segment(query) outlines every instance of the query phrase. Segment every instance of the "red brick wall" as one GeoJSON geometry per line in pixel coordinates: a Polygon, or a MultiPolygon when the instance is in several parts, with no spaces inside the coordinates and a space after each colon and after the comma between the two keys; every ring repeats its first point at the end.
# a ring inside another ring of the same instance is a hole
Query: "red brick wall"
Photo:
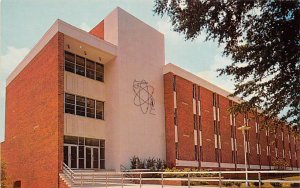
{"type": "Polygon", "coordinates": [[[213,93],[205,88],[201,87],[200,86],[201,93],[200,98],[201,102],[202,130],[202,136],[203,156],[203,161],[206,162],[217,162],[215,159],[215,149],[214,132],[213,111],[213,103],[212,99],[213,97],[213,93]]]}
{"type": "MultiPolygon", "coordinates": [[[[179,144],[179,160],[195,161],[194,134],[193,92],[193,83],[176,75],[176,90],[177,96],[176,100],[177,106],[178,136],[179,144]]],[[[213,104],[213,92],[201,86],[197,86],[200,88],[202,139],[202,147],[203,151],[202,156],[202,162],[213,162],[217,163],[215,151],[214,125],[213,104]]],[[[173,88],[173,73],[164,74],[165,112],[166,131],[167,165],[171,167],[175,166],[176,157],[175,140],[174,113],[173,88]]],[[[269,166],[269,161],[267,155],[267,138],[268,138],[270,146],[270,156],[272,156],[271,166],[275,156],[275,142],[274,131],[270,130],[269,137],[266,136],[266,132],[265,129],[258,130],[260,136],[261,154],[260,158],[257,154],[257,144],[258,138],[256,132],[256,119],[254,114],[248,112],[248,124],[251,128],[249,131],[250,153],[248,161],[252,165],[260,165],[259,159],[261,159],[261,165],[265,166],[269,166]]],[[[229,99],[219,95],[220,123],[220,128],[222,151],[221,149],[222,159],[221,163],[233,163],[232,160],[231,135],[229,104],[229,99]]],[[[236,134],[237,146],[237,164],[244,164],[244,146],[243,135],[241,131],[237,130],[236,134]]],[[[283,143],[281,137],[281,126],[277,132],[278,154],[282,160],[283,143]]],[[[244,114],[237,114],[235,118],[235,123],[237,128],[245,124],[244,119],[244,114]]],[[[287,132],[284,133],[286,158],[288,159],[288,148],[287,132]]],[[[258,121],[261,129],[264,120],[262,116],[260,116],[258,121]]],[[[292,142],[292,155],[294,155],[294,145],[292,142]]],[[[272,125],[272,122],[267,123],[272,125]]],[[[292,160],[296,163],[295,159],[292,160]]],[[[198,145],[200,144],[198,140],[198,145]]],[[[299,156],[300,151],[298,151],[299,156]]]]}
{"type": "Polygon", "coordinates": [[[170,167],[174,167],[176,162],[175,143],[175,137],[174,118],[174,114],[173,85],[173,73],[169,73],[164,75],[164,95],[165,115],[165,124],[166,144],[166,158],[167,166],[170,167]]]}
{"type": "Polygon", "coordinates": [[[179,142],[178,146],[179,150],[179,159],[182,160],[186,160],[191,161],[195,160],[194,153],[194,130],[193,97],[193,84],[190,82],[182,78],[177,76],[176,79],[176,84],[177,102],[178,124],[178,138],[179,142]]]}
{"type": "Polygon", "coordinates": [[[93,28],[89,33],[99,38],[104,40],[104,20],[103,20],[93,28]]]}
{"type": "MultiPolygon", "coordinates": [[[[237,164],[243,164],[245,163],[244,150],[244,141],[242,132],[239,130],[237,130],[236,138],[237,140],[237,164]]],[[[236,124],[237,128],[243,126],[244,124],[244,115],[240,114],[237,114],[236,117],[236,124]]]]}
{"type": "Polygon", "coordinates": [[[220,124],[221,144],[222,148],[221,146],[222,153],[221,151],[222,157],[222,163],[232,163],[232,156],[231,137],[230,116],[230,114],[228,110],[229,108],[229,100],[226,98],[222,96],[219,96],[220,114],[220,124]]]}
{"type": "Polygon", "coordinates": [[[61,112],[63,103],[63,64],[62,60],[63,56],[63,34],[57,33],[41,51],[20,73],[6,88],[6,116],[5,139],[2,150],[2,158],[7,164],[7,169],[8,181],[11,186],[14,181],[20,180],[23,187],[58,187],[58,176],[60,165],[60,160],[62,160],[62,145],[60,145],[62,140],[63,121],[61,112]]]}

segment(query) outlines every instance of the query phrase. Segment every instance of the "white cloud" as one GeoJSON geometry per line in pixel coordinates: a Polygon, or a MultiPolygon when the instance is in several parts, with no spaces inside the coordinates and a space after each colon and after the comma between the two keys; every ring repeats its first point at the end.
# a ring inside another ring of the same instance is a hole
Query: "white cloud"
{"type": "Polygon", "coordinates": [[[88,32],[91,30],[91,26],[88,25],[88,24],[84,22],[82,23],[81,24],[79,27],[81,29],[88,32]]]}
{"type": "MultiPolygon", "coordinates": [[[[222,76],[218,77],[218,74],[217,69],[222,68],[223,68],[227,65],[230,65],[232,61],[231,59],[227,57],[223,57],[222,55],[216,55],[214,58],[214,61],[209,68],[209,69],[202,71],[196,74],[198,76],[214,84],[223,89],[232,93],[234,90],[234,82],[230,80],[230,77],[226,76],[222,76]]],[[[221,50],[220,53],[221,54],[221,50]]]]}
{"type": "Polygon", "coordinates": [[[28,54],[29,50],[28,48],[22,48],[8,47],[7,53],[3,55],[1,55],[0,60],[0,100],[4,100],[5,95],[5,91],[6,79],[9,75],[15,68],[24,58],[27,54],[28,54]]]}

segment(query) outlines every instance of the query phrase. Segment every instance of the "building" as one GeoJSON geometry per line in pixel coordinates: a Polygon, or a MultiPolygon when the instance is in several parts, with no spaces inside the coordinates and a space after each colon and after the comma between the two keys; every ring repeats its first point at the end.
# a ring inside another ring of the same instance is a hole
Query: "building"
{"type": "Polygon", "coordinates": [[[142,158],[157,157],[166,160],[169,167],[184,167],[239,170],[244,164],[242,135],[236,131],[236,127],[247,124],[252,127],[247,138],[250,169],[272,169],[271,156],[286,159],[289,164],[288,169],[299,169],[299,140],[284,126],[277,129],[275,136],[267,130],[260,130],[258,116],[255,122],[250,114],[232,116],[226,109],[240,99],[227,97],[229,93],[210,83],[172,64],[165,65],[164,46],[164,38],[163,34],[134,17],[120,8],[116,8],[88,33],[60,20],[56,21],[7,79],[6,94],[6,117],[5,140],[2,144],[2,158],[6,163],[10,183],[22,184],[22,187],[64,187],[59,177],[63,163],[74,169],[107,169],[120,170],[121,164],[128,167],[130,158],[135,155],[142,158]],[[272,143],[274,139],[276,148],[272,143]]]}

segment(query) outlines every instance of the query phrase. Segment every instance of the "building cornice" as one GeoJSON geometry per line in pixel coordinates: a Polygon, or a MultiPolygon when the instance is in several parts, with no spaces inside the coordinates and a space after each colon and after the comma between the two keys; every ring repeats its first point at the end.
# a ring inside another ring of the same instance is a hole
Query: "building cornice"
{"type": "Polygon", "coordinates": [[[63,21],[58,19],[43,36],[31,50],[8,77],[6,81],[6,85],[9,85],[10,83],[31,61],[44,47],[56,33],[60,32],[68,36],[86,44],[90,46],[110,54],[113,56],[117,56],[117,46],[116,46],[93,35],[76,27],[69,24],[63,21]]]}

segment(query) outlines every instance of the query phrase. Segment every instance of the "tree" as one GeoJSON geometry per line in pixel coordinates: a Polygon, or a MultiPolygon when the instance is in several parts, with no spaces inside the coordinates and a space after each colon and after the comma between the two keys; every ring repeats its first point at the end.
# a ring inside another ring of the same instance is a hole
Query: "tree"
{"type": "Polygon", "coordinates": [[[223,55],[231,57],[232,64],[223,68],[218,70],[220,75],[225,75],[232,76],[235,83],[235,91],[231,96],[240,96],[247,100],[235,106],[232,110],[235,112],[240,112],[259,107],[262,109],[266,117],[274,118],[281,114],[281,119],[297,125],[300,127],[300,30],[300,1],[294,0],[281,1],[266,0],[262,1],[258,0],[242,0],[234,1],[218,0],[214,1],[194,0],[155,0],[154,11],[157,14],[162,16],[166,15],[170,17],[174,31],[184,34],[187,40],[192,40],[202,33],[206,33],[206,40],[212,40],[224,45],[223,55]]]}

